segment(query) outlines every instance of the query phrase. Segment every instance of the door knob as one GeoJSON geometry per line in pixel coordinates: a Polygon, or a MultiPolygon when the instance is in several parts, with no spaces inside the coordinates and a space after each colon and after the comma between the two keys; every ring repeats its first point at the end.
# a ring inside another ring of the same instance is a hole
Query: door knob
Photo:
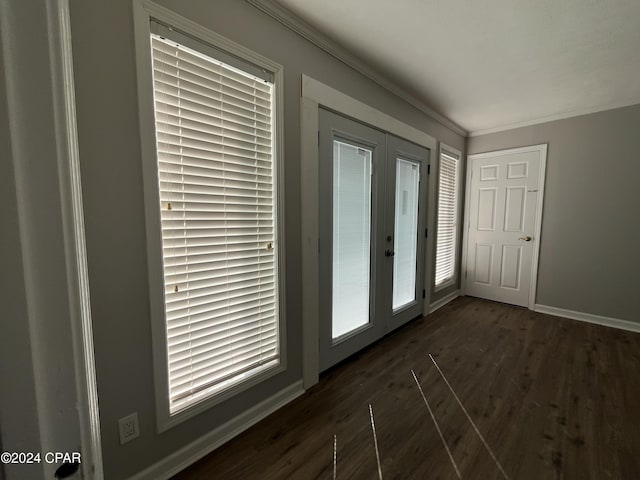
{"type": "Polygon", "coordinates": [[[386,250],[385,252],[385,256],[389,257],[393,257],[395,254],[395,252],[390,250],[386,250]]]}
{"type": "Polygon", "coordinates": [[[531,241],[532,239],[532,237],[530,236],[523,236],[525,237],[520,237],[519,240],[523,240],[527,242],[531,241]]]}

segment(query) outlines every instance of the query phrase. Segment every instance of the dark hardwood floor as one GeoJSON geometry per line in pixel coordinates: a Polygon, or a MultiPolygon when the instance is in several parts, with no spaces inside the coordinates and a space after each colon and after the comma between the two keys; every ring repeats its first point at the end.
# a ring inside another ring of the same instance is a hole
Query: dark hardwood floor
{"type": "Polygon", "coordinates": [[[383,479],[454,479],[458,478],[411,372],[413,368],[463,479],[505,479],[428,355],[432,354],[509,479],[640,479],[640,335],[605,327],[535,313],[522,308],[462,296],[429,316],[406,326],[322,376],[318,386],[176,476],[180,479],[333,479],[333,438],[337,438],[337,479],[378,479],[378,472],[368,405],[373,408],[383,479]]]}

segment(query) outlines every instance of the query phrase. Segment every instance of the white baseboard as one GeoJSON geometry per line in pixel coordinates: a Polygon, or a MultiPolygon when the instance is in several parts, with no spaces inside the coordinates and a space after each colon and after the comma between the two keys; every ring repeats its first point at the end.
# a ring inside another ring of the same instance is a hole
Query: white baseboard
{"type": "Polygon", "coordinates": [[[460,290],[457,290],[434,302],[429,305],[429,312],[427,313],[432,313],[453,300],[459,296],[460,296],[461,292],[460,290]]]}
{"type": "Polygon", "coordinates": [[[580,312],[539,304],[535,304],[534,309],[537,312],[566,318],[601,325],[629,331],[636,332],[640,332],[640,323],[614,318],[580,312]]]}
{"type": "Polygon", "coordinates": [[[302,379],[280,391],[212,431],[166,457],[130,478],[129,480],[166,480],[176,474],[260,421],[269,415],[290,402],[304,393],[302,379]]]}

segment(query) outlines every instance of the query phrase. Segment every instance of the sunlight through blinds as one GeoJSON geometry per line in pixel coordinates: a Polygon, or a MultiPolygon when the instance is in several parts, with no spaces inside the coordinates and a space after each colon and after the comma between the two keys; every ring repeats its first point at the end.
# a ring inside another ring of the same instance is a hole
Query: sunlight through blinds
{"type": "Polygon", "coordinates": [[[162,236],[170,410],[172,414],[198,401],[235,384],[278,363],[279,355],[273,154],[273,83],[262,79],[163,37],[152,34],[151,45],[152,50],[158,171],[162,236]]]}
{"type": "Polygon", "coordinates": [[[436,251],[435,285],[439,286],[455,278],[456,246],[458,215],[457,201],[458,181],[458,166],[459,158],[442,150],[440,157],[440,162],[438,184],[438,203],[437,226],[436,251]]]}

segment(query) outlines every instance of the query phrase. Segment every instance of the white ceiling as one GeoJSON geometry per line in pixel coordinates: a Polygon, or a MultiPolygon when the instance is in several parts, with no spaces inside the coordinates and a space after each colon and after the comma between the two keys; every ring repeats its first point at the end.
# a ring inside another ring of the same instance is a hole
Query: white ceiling
{"type": "Polygon", "coordinates": [[[472,133],[491,131],[623,106],[640,103],[640,0],[276,0],[279,4],[310,24],[417,98],[472,133]]]}

